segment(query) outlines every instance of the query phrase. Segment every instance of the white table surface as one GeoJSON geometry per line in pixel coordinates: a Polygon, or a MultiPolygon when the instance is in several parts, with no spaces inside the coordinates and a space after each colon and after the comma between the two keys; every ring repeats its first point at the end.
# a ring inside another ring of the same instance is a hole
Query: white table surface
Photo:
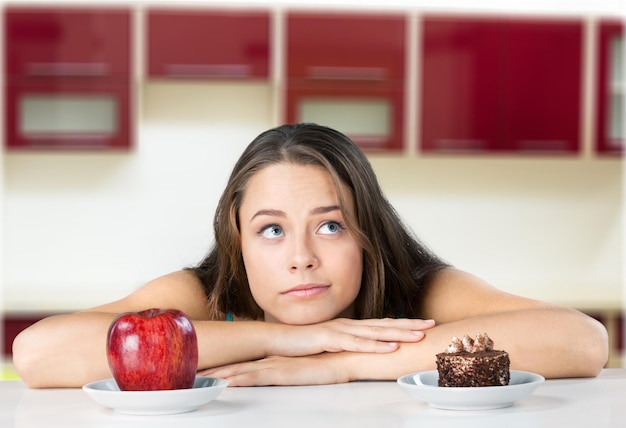
{"type": "Polygon", "coordinates": [[[29,389],[20,381],[0,381],[0,428],[53,427],[130,427],[171,428],[200,427],[205,428],[318,427],[492,427],[506,428],[523,427],[626,427],[626,369],[605,369],[598,378],[547,380],[533,394],[522,399],[509,408],[484,411],[455,411],[434,409],[410,396],[394,382],[357,382],[346,384],[318,386],[282,387],[227,388],[217,399],[190,413],[161,416],[133,416],[119,414],[94,402],[80,389],[29,389]]]}

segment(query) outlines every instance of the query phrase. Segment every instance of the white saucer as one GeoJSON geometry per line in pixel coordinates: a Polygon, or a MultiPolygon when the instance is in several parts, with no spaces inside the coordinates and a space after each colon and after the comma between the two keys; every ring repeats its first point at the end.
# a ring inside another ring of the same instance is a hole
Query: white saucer
{"type": "Polygon", "coordinates": [[[149,391],[120,391],[114,379],[101,380],[84,385],[82,389],[95,401],[103,406],[111,408],[120,413],[139,415],[158,415],[191,412],[214,399],[227,387],[228,381],[223,379],[199,376],[195,378],[193,387],[188,389],[149,391]]]}
{"type": "Polygon", "coordinates": [[[529,372],[510,370],[510,384],[506,386],[476,387],[438,387],[438,372],[434,370],[406,375],[397,379],[397,383],[411,395],[421,401],[427,402],[432,407],[441,409],[462,410],[481,410],[502,408],[511,406],[514,402],[530,394],[545,380],[543,376],[529,372]]]}

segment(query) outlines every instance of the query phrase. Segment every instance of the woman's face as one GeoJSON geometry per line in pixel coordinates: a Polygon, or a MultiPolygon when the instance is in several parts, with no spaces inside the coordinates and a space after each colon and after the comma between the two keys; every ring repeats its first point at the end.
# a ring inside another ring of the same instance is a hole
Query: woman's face
{"type": "MultiPolygon", "coordinates": [[[[325,321],[338,317],[352,317],[354,312],[353,303],[360,289],[362,272],[362,249],[347,228],[339,206],[339,199],[330,176],[324,169],[316,166],[282,163],[266,167],[253,176],[248,183],[239,213],[243,259],[252,295],[265,314],[266,321],[303,325],[325,321]]],[[[345,189],[348,203],[346,210],[353,215],[354,209],[351,195],[345,189]]]]}

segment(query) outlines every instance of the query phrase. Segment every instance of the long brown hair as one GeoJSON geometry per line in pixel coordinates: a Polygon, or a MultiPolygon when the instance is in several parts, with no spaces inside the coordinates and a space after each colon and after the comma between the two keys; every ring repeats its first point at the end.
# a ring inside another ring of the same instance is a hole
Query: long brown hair
{"type": "Polygon", "coordinates": [[[355,318],[373,318],[407,316],[417,318],[421,292],[430,274],[448,265],[418,241],[406,227],[381,190],[374,172],[366,156],[348,137],[333,129],[309,123],[281,126],[264,132],[248,145],[235,165],[217,207],[214,219],[215,242],[209,253],[199,265],[190,269],[197,275],[207,293],[209,308],[213,314],[224,314],[230,311],[241,318],[262,319],[263,313],[252,297],[243,263],[238,221],[238,213],[250,178],[266,166],[279,163],[294,163],[304,165],[315,165],[323,168],[332,176],[347,227],[363,248],[363,270],[361,287],[355,303],[355,318]],[[345,192],[341,192],[341,183],[348,188],[354,200],[355,216],[345,213],[345,192]]]}

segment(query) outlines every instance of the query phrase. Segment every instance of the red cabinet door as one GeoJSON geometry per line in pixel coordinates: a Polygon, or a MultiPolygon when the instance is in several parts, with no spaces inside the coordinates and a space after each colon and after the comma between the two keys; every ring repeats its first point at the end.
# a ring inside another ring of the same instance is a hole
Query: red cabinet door
{"type": "Polygon", "coordinates": [[[401,15],[375,15],[294,13],[288,15],[287,74],[289,78],[320,79],[367,79],[402,80],[404,76],[405,60],[405,17],[401,15]]]}
{"type": "Polygon", "coordinates": [[[5,11],[5,69],[4,96],[6,120],[5,129],[5,144],[8,149],[126,149],[131,146],[132,132],[131,99],[131,14],[128,8],[104,8],[92,7],[75,8],[7,7],[5,11]]]}
{"type": "Polygon", "coordinates": [[[176,11],[168,10],[149,10],[147,14],[147,67],[149,77],[171,78],[175,77],[218,78],[256,78],[267,79],[269,75],[270,37],[270,21],[268,12],[210,11],[193,11],[185,9],[176,11]]]}
{"type": "Polygon", "coordinates": [[[406,16],[399,14],[386,14],[380,15],[333,13],[310,13],[294,12],[287,15],[287,54],[286,67],[287,79],[286,122],[310,121],[333,127],[347,134],[362,148],[368,150],[401,150],[403,146],[406,16]]]}
{"type": "Polygon", "coordinates": [[[595,86],[596,96],[595,144],[597,152],[605,154],[622,154],[624,150],[625,125],[624,116],[624,104],[626,79],[624,75],[623,61],[624,47],[624,22],[616,19],[605,19],[599,22],[598,31],[598,39],[596,65],[596,82],[595,86]]]}
{"type": "Polygon", "coordinates": [[[421,69],[422,79],[421,132],[422,151],[482,151],[497,150],[503,118],[499,103],[499,95],[503,89],[502,64],[497,54],[500,48],[503,30],[500,22],[494,19],[463,19],[440,16],[432,16],[424,19],[422,26],[422,43],[421,69]]]}
{"type": "Polygon", "coordinates": [[[130,71],[130,11],[125,9],[102,9],[91,7],[78,9],[66,8],[28,8],[8,7],[5,11],[5,37],[7,41],[6,58],[6,67],[7,75],[20,76],[42,76],[113,77],[117,75],[128,76],[130,71]]]}
{"type": "Polygon", "coordinates": [[[11,82],[7,85],[5,94],[6,110],[6,145],[8,149],[48,150],[83,149],[95,150],[106,149],[126,149],[130,148],[133,125],[133,116],[130,109],[130,92],[127,84],[107,81],[55,79],[51,81],[30,81],[26,83],[11,82]]]}
{"type": "Polygon", "coordinates": [[[502,109],[506,115],[502,149],[515,151],[562,152],[578,152],[580,144],[581,102],[583,60],[582,55],[582,23],[578,20],[512,20],[507,23],[501,58],[504,65],[504,77],[505,85],[502,94],[502,109]]]}
{"type": "Polygon", "coordinates": [[[464,151],[473,152],[546,152],[567,153],[576,152],[579,148],[582,71],[582,23],[578,21],[472,17],[426,16],[422,22],[421,148],[426,152],[464,151]]]}

